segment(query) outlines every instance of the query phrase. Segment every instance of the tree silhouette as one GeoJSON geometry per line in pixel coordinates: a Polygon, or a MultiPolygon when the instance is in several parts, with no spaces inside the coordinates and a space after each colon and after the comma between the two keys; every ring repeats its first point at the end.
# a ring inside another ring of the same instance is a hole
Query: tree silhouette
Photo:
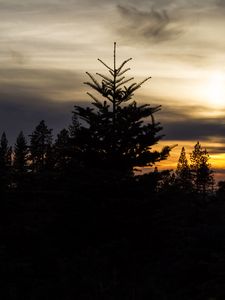
{"type": "Polygon", "coordinates": [[[76,138],[81,126],[80,122],[79,122],[77,114],[73,113],[72,118],[72,123],[70,124],[68,132],[69,132],[69,136],[73,139],[77,139],[76,138]]]}
{"type": "Polygon", "coordinates": [[[8,146],[8,141],[5,133],[4,131],[1,137],[0,144],[0,172],[4,172],[3,173],[8,170],[9,170],[12,164],[12,147],[10,146],[8,146]]]}
{"type": "Polygon", "coordinates": [[[62,171],[66,169],[68,165],[71,161],[71,145],[69,131],[66,129],[62,129],[58,134],[54,145],[55,165],[56,169],[60,171],[62,171]]]}
{"type": "Polygon", "coordinates": [[[10,147],[8,145],[8,141],[5,132],[3,132],[1,137],[0,144],[0,168],[1,172],[4,172],[5,170],[11,163],[10,155],[11,153],[10,147]]]}
{"type": "Polygon", "coordinates": [[[28,147],[27,142],[24,135],[22,131],[21,131],[18,136],[14,147],[14,160],[13,162],[14,170],[19,173],[23,173],[27,170],[28,156],[28,147]]]}
{"type": "Polygon", "coordinates": [[[135,91],[139,89],[143,83],[150,79],[150,76],[139,83],[132,83],[127,86],[128,83],[133,80],[133,77],[128,79],[123,75],[131,69],[124,66],[132,59],[130,58],[126,60],[118,67],[116,65],[116,43],[114,43],[114,58],[113,67],[110,67],[100,59],[97,59],[108,69],[109,75],[96,74],[101,79],[101,83],[90,73],[86,72],[91,81],[84,83],[98,93],[98,97],[88,92],[88,94],[92,99],[93,108],[87,107],[86,108],[76,105],[72,115],[78,128],[76,137],[74,140],[75,144],[79,146],[78,154],[86,165],[106,169],[113,169],[122,171],[131,175],[135,166],[151,166],[156,162],[167,158],[171,149],[168,147],[163,148],[162,151],[152,151],[152,147],[163,137],[157,133],[162,129],[159,122],[155,122],[153,114],[160,110],[160,106],[151,107],[149,104],[139,105],[135,101],[131,101],[135,91]]]}
{"type": "Polygon", "coordinates": [[[6,189],[9,184],[10,180],[11,167],[12,163],[12,147],[8,146],[8,142],[5,131],[4,133],[3,131],[0,141],[0,188],[4,190],[5,189],[6,189]]]}
{"type": "Polygon", "coordinates": [[[191,164],[190,164],[192,176],[193,183],[195,188],[197,192],[201,193],[205,199],[206,194],[212,187],[214,183],[213,171],[209,168],[211,167],[209,163],[209,155],[206,149],[202,149],[202,148],[199,142],[197,142],[190,156],[191,164]]]}
{"type": "Polygon", "coordinates": [[[48,164],[50,157],[52,142],[52,129],[49,129],[46,125],[44,120],[42,120],[36,127],[32,134],[30,136],[30,157],[32,161],[32,163],[33,171],[37,172],[43,170],[48,164]]]}
{"type": "Polygon", "coordinates": [[[176,183],[179,187],[181,189],[188,192],[192,189],[191,172],[189,165],[188,160],[186,157],[186,154],[185,149],[183,146],[182,148],[178,162],[176,172],[176,183]]]}
{"type": "Polygon", "coordinates": [[[219,199],[224,200],[225,196],[225,181],[219,181],[218,183],[217,196],[219,199]]]}

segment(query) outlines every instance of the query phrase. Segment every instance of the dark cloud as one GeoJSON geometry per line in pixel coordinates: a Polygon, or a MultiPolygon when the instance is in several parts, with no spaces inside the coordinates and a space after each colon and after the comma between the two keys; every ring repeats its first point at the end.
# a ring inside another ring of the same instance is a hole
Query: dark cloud
{"type": "Polygon", "coordinates": [[[35,127],[40,121],[44,119],[51,129],[53,127],[55,134],[61,129],[67,126],[70,122],[71,116],[71,112],[73,108],[73,103],[61,103],[54,103],[50,102],[46,99],[40,97],[32,96],[28,97],[28,94],[26,97],[19,95],[16,97],[14,94],[13,100],[9,101],[8,99],[0,102],[0,134],[5,131],[9,140],[11,144],[13,144],[20,130],[23,130],[26,135],[28,135],[33,131],[35,127]]]}
{"type": "Polygon", "coordinates": [[[191,119],[187,120],[168,123],[164,123],[164,132],[166,136],[166,139],[185,140],[211,140],[212,137],[215,140],[217,137],[219,142],[222,140],[220,139],[225,137],[225,124],[218,122],[218,120],[200,119],[195,120],[191,119]]]}
{"type": "Polygon", "coordinates": [[[225,138],[220,141],[224,143],[224,145],[222,146],[218,146],[218,144],[215,148],[215,146],[207,146],[207,151],[211,154],[224,154],[225,152],[225,138]]]}
{"type": "MultiPolygon", "coordinates": [[[[187,1],[177,0],[169,0],[151,1],[143,0],[137,3],[133,1],[128,2],[124,1],[123,4],[119,4],[116,6],[121,17],[120,22],[118,26],[117,31],[126,42],[139,43],[153,43],[173,41],[184,36],[192,32],[193,26],[198,30],[207,19],[213,26],[213,19],[216,20],[221,17],[220,12],[223,18],[224,11],[219,9],[225,6],[225,0],[191,0],[187,1]]],[[[199,41],[194,42],[201,43],[201,37],[199,37],[199,41]]],[[[185,44],[185,38],[181,40],[185,44]]],[[[189,40],[189,47],[191,42],[193,41],[189,40]]],[[[195,36],[191,39],[194,40],[195,36]]],[[[180,48],[181,44],[177,47],[180,48]]]]}
{"type": "Polygon", "coordinates": [[[48,98],[51,93],[61,93],[70,91],[71,93],[76,90],[81,88],[82,81],[78,73],[66,70],[55,69],[49,70],[44,69],[26,68],[21,68],[9,67],[7,68],[1,68],[0,73],[0,101],[4,96],[10,95],[12,96],[19,93],[22,96],[32,92],[35,97],[39,96],[48,98]]]}
{"type": "Polygon", "coordinates": [[[216,4],[220,7],[225,7],[225,0],[216,0],[216,4]]]}
{"type": "MultiPolygon", "coordinates": [[[[166,140],[189,141],[212,141],[219,143],[225,143],[225,122],[224,118],[220,117],[214,118],[199,118],[195,116],[195,113],[202,110],[202,107],[186,106],[188,107],[179,107],[171,109],[164,107],[162,111],[158,113],[157,117],[161,123],[163,127],[163,131],[166,140]]],[[[219,152],[224,151],[225,149],[218,149],[219,152]]]]}
{"type": "Polygon", "coordinates": [[[223,169],[218,169],[220,168],[216,169],[216,174],[224,175],[223,176],[223,182],[224,180],[225,170],[223,169]]]}
{"type": "Polygon", "coordinates": [[[0,136],[4,130],[10,143],[10,144],[14,145],[17,135],[22,129],[28,139],[28,137],[41,120],[45,120],[47,125],[52,128],[55,137],[60,130],[68,127],[71,122],[72,112],[74,108],[74,105],[79,105],[86,106],[89,104],[84,101],[76,101],[54,102],[50,101],[43,97],[32,95],[28,95],[24,96],[18,94],[13,96],[13,99],[8,98],[0,101],[0,136]]]}
{"type": "Polygon", "coordinates": [[[72,95],[80,89],[82,88],[82,82],[78,73],[64,70],[53,70],[21,68],[2,68],[0,71],[0,135],[2,131],[6,131],[10,142],[14,142],[16,136],[20,130],[24,130],[25,134],[30,134],[39,121],[43,119],[48,123],[50,127],[54,129],[55,133],[70,123],[71,113],[74,104],[77,103],[77,99],[72,99],[72,95]],[[68,100],[68,93],[71,98],[68,100]]]}
{"type": "Polygon", "coordinates": [[[120,5],[117,6],[119,12],[123,19],[122,25],[119,27],[118,31],[124,36],[132,37],[133,39],[152,40],[158,42],[172,39],[177,38],[182,31],[179,25],[173,20],[169,16],[167,10],[163,9],[164,10],[157,10],[153,9],[146,11],[140,10],[132,6],[127,7],[120,5]]]}

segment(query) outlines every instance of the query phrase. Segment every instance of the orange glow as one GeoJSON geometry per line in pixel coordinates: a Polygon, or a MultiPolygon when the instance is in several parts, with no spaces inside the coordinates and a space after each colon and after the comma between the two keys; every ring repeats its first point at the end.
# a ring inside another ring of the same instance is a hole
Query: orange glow
{"type": "MultiPolygon", "coordinates": [[[[211,167],[214,171],[216,181],[223,180],[225,180],[225,174],[221,173],[221,169],[225,169],[225,151],[224,149],[224,153],[219,153],[213,152],[213,149],[217,149],[223,145],[219,143],[209,142],[202,142],[200,141],[202,148],[206,148],[210,156],[210,160],[209,161],[211,165],[211,167]]],[[[174,148],[172,150],[167,160],[159,162],[156,165],[159,170],[175,170],[177,166],[177,164],[180,154],[182,147],[185,147],[187,159],[189,160],[190,154],[192,151],[196,142],[188,141],[182,141],[174,148]]],[[[154,150],[159,150],[163,148],[165,146],[171,146],[176,145],[177,141],[170,140],[172,141],[163,141],[159,143],[155,148],[154,146],[154,150]]],[[[153,167],[147,167],[143,169],[142,173],[145,173],[153,170],[155,168],[153,167]]]]}

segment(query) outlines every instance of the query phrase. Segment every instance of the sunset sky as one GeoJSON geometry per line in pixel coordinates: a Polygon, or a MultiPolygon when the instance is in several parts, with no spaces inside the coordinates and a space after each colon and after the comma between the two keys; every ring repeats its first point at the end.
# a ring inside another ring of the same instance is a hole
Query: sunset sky
{"type": "Polygon", "coordinates": [[[0,64],[0,129],[5,132],[12,144],[21,129],[29,135],[43,118],[50,128],[54,129],[55,134],[70,123],[71,113],[74,104],[90,101],[86,92],[88,87],[82,84],[87,79],[85,71],[104,73],[105,69],[96,59],[100,58],[109,64],[113,62],[113,42],[116,41],[118,46],[118,63],[132,56],[130,75],[138,82],[148,76],[153,76],[136,94],[135,100],[154,105],[162,105],[162,109],[155,118],[163,124],[165,137],[160,145],[179,145],[171,152],[171,157],[166,163],[166,168],[175,167],[181,147],[185,146],[188,154],[198,140],[210,153],[212,166],[217,169],[219,176],[225,176],[225,37],[224,33],[225,23],[225,0],[141,0],[137,1],[131,0],[60,0],[0,0],[0,64]]]}

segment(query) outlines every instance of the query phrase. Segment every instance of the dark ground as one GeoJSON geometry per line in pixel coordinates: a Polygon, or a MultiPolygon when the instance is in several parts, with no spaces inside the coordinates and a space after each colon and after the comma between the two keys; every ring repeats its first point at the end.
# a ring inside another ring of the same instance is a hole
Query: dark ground
{"type": "Polygon", "coordinates": [[[204,203],[195,199],[194,195],[160,195],[156,196],[121,193],[118,198],[115,191],[106,192],[86,190],[82,191],[65,192],[10,192],[2,196],[1,205],[1,224],[0,261],[3,278],[1,285],[1,299],[14,300],[20,299],[33,300],[60,299],[64,300],[81,299],[117,299],[190,300],[225,300],[225,201],[214,199],[204,203]]]}

